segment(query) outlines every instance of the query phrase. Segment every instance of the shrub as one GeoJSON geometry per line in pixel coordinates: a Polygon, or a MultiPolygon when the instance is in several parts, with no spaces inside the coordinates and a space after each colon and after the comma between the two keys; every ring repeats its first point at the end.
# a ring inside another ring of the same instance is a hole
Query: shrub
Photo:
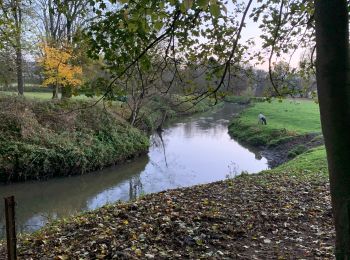
{"type": "Polygon", "coordinates": [[[139,130],[132,127],[110,110],[106,110],[101,106],[95,106],[89,109],[76,109],[89,105],[86,101],[68,101],[60,102],[27,100],[13,97],[0,97],[0,103],[2,110],[0,133],[0,181],[14,181],[32,179],[42,179],[55,176],[62,176],[80,174],[102,168],[132,157],[147,150],[149,145],[148,136],[139,130]]]}

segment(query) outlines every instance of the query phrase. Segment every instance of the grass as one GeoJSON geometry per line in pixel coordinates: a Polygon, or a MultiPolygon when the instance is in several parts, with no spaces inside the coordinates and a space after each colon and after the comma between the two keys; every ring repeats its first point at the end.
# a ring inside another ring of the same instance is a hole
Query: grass
{"type": "Polygon", "coordinates": [[[294,175],[298,177],[303,177],[312,175],[316,175],[322,178],[328,178],[328,172],[326,156],[326,151],[324,145],[316,148],[308,150],[304,153],[299,155],[293,159],[269,171],[269,172],[274,173],[281,173],[285,174],[294,175]]]}
{"type": "MultiPolygon", "coordinates": [[[[24,95],[26,98],[37,99],[44,100],[48,100],[52,98],[52,93],[48,92],[25,92],[24,95]]],[[[12,96],[17,96],[17,92],[11,91],[1,91],[1,94],[12,96]]]]}
{"type": "Polygon", "coordinates": [[[283,100],[282,102],[274,101],[270,103],[266,102],[256,104],[243,112],[244,119],[242,119],[243,123],[253,124],[257,124],[257,115],[261,112],[265,115],[267,119],[268,125],[263,127],[270,129],[287,129],[294,132],[301,134],[301,133],[320,132],[321,128],[319,114],[319,109],[318,105],[314,101],[308,100],[283,100]]]}
{"type": "MultiPolygon", "coordinates": [[[[313,139],[316,140],[322,137],[318,104],[310,100],[284,100],[281,102],[275,101],[270,102],[255,103],[241,113],[239,117],[233,119],[229,127],[230,134],[237,137],[241,141],[249,143],[252,145],[266,145],[273,146],[288,140],[294,136],[310,133],[320,133],[313,139]],[[267,125],[258,125],[257,115],[261,112],[267,117],[267,125]]],[[[265,172],[279,174],[290,175],[300,177],[313,176],[317,175],[323,178],[328,176],[326,154],[325,146],[321,146],[308,150],[304,144],[299,144],[289,151],[288,157],[293,159],[273,169],[265,172]]]]}
{"type": "Polygon", "coordinates": [[[237,118],[233,119],[229,127],[230,134],[240,140],[248,143],[252,145],[266,145],[278,142],[289,137],[309,133],[320,133],[321,129],[318,104],[310,100],[290,100],[288,99],[281,102],[275,100],[270,103],[268,102],[263,102],[257,103],[243,111],[243,113],[237,118]],[[261,112],[267,117],[267,125],[258,125],[258,114],[261,112]]]}
{"type": "MultiPolygon", "coordinates": [[[[52,98],[52,93],[50,92],[26,92],[25,90],[24,95],[24,97],[32,99],[47,100],[51,100],[52,98]]],[[[87,97],[84,95],[80,95],[78,96],[74,96],[71,98],[78,100],[91,100],[94,98],[87,97]]],[[[17,96],[17,92],[11,91],[1,91],[1,94],[9,95],[13,96],[17,96]]]]}

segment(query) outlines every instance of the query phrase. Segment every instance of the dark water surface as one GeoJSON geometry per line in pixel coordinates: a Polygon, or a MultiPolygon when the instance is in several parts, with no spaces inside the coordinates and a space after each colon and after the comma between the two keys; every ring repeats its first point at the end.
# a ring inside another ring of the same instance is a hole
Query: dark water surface
{"type": "Polygon", "coordinates": [[[48,221],[59,217],[63,217],[86,210],[91,210],[116,201],[133,199],[141,194],[156,192],[171,188],[183,187],[211,182],[224,179],[244,171],[255,173],[268,168],[266,159],[259,156],[259,154],[240,145],[228,135],[228,123],[234,114],[240,111],[243,107],[227,103],[223,108],[213,112],[193,116],[170,124],[160,135],[156,133],[151,136],[151,146],[147,155],[139,158],[132,162],[93,173],[80,176],[53,179],[40,182],[30,182],[7,185],[0,185],[0,196],[1,200],[0,213],[0,239],[4,234],[3,197],[10,195],[15,195],[17,203],[16,214],[17,228],[18,232],[29,232],[38,229],[48,221]]]}

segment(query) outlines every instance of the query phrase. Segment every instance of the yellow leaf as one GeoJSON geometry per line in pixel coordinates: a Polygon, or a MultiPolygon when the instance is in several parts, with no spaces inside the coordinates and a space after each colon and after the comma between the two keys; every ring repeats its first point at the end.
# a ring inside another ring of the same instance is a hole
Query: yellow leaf
{"type": "Polygon", "coordinates": [[[135,252],[135,253],[137,256],[141,256],[142,254],[141,250],[140,249],[136,249],[135,252]]]}
{"type": "Polygon", "coordinates": [[[47,86],[52,85],[65,87],[66,86],[76,87],[82,84],[82,67],[74,64],[74,57],[72,48],[68,47],[69,46],[59,48],[51,47],[46,44],[42,44],[41,46],[44,56],[38,60],[44,70],[45,79],[43,84],[47,86]]]}

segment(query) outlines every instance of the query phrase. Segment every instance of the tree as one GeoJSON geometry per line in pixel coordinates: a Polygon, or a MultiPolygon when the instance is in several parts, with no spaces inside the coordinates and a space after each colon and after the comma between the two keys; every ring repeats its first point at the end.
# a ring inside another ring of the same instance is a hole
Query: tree
{"type": "MultiPolygon", "coordinates": [[[[34,9],[36,10],[38,21],[39,32],[42,38],[48,46],[55,48],[61,48],[68,43],[73,48],[74,52],[78,53],[81,47],[80,43],[75,45],[74,40],[83,28],[89,17],[90,6],[89,1],[81,0],[36,0],[34,9]]],[[[70,85],[62,86],[62,97],[67,98],[72,97],[72,90],[70,85]]]]}
{"type": "Polygon", "coordinates": [[[82,84],[81,75],[82,77],[82,68],[79,66],[71,65],[74,58],[72,54],[72,49],[68,47],[63,48],[59,49],[43,44],[43,50],[44,56],[39,60],[44,70],[45,79],[43,84],[47,86],[52,85],[55,87],[54,91],[53,98],[58,98],[59,87],[77,87],[82,84]]]}
{"type": "Polygon", "coordinates": [[[16,66],[17,82],[18,94],[23,95],[24,90],[23,71],[23,58],[22,49],[23,45],[22,41],[23,33],[23,9],[25,5],[24,1],[20,0],[10,0],[6,1],[0,1],[0,13],[3,17],[3,21],[0,25],[0,30],[3,35],[3,39],[15,50],[16,60],[16,66]]]}
{"type": "MultiPolygon", "coordinates": [[[[217,75],[224,75],[217,87],[213,84],[204,89],[200,85],[187,84],[185,91],[188,95],[195,94],[199,100],[211,96],[216,97],[221,86],[225,84],[230,77],[232,65],[244,59],[242,55],[247,47],[238,43],[247,13],[252,2],[251,0],[244,9],[242,17],[238,17],[234,14],[223,15],[225,8],[224,1],[154,1],[145,0],[141,1],[123,1],[124,5],[119,3],[114,11],[104,11],[106,5],[101,1],[96,1],[95,7],[99,5],[101,10],[95,13],[100,16],[98,20],[92,24],[87,33],[91,40],[91,47],[90,56],[97,59],[102,49],[106,59],[113,60],[113,64],[118,64],[118,68],[115,72],[114,82],[125,74],[140,60],[144,65],[150,62],[146,54],[153,49],[163,46],[163,51],[158,54],[163,61],[159,68],[161,72],[170,64],[174,65],[174,78],[178,78],[182,83],[192,79],[182,77],[181,72],[183,68],[194,62],[205,65],[211,56],[226,62],[220,62],[215,69],[211,68],[205,73],[207,77],[212,79],[217,75]],[[207,37],[205,43],[200,40],[201,36],[207,37]],[[233,53],[238,53],[234,57],[233,53]]],[[[172,79],[169,84],[176,83],[172,79]]]]}
{"type": "Polygon", "coordinates": [[[317,63],[316,70],[318,95],[319,99],[322,127],[327,153],[331,190],[333,213],[335,223],[336,235],[336,250],[335,254],[337,259],[350,259],[350,164],[348,163],[349,157],[350,137],[349,133],[350,125],[350,92],[349,63],[349,33],[348,22],[349,22],[347,1],[343,0],[315,0],[316,39],[317,47],[317,63]]]}
{"type": "Polygon", "coordinates": [[[14,82],[16,79],[16,69],[15,56],[13,52],[13,49],[6,46],[4,46],[0,51],[0,83],[4,85],[4,89],[9,90],[10,88],[10,84],[14,82]]]}

